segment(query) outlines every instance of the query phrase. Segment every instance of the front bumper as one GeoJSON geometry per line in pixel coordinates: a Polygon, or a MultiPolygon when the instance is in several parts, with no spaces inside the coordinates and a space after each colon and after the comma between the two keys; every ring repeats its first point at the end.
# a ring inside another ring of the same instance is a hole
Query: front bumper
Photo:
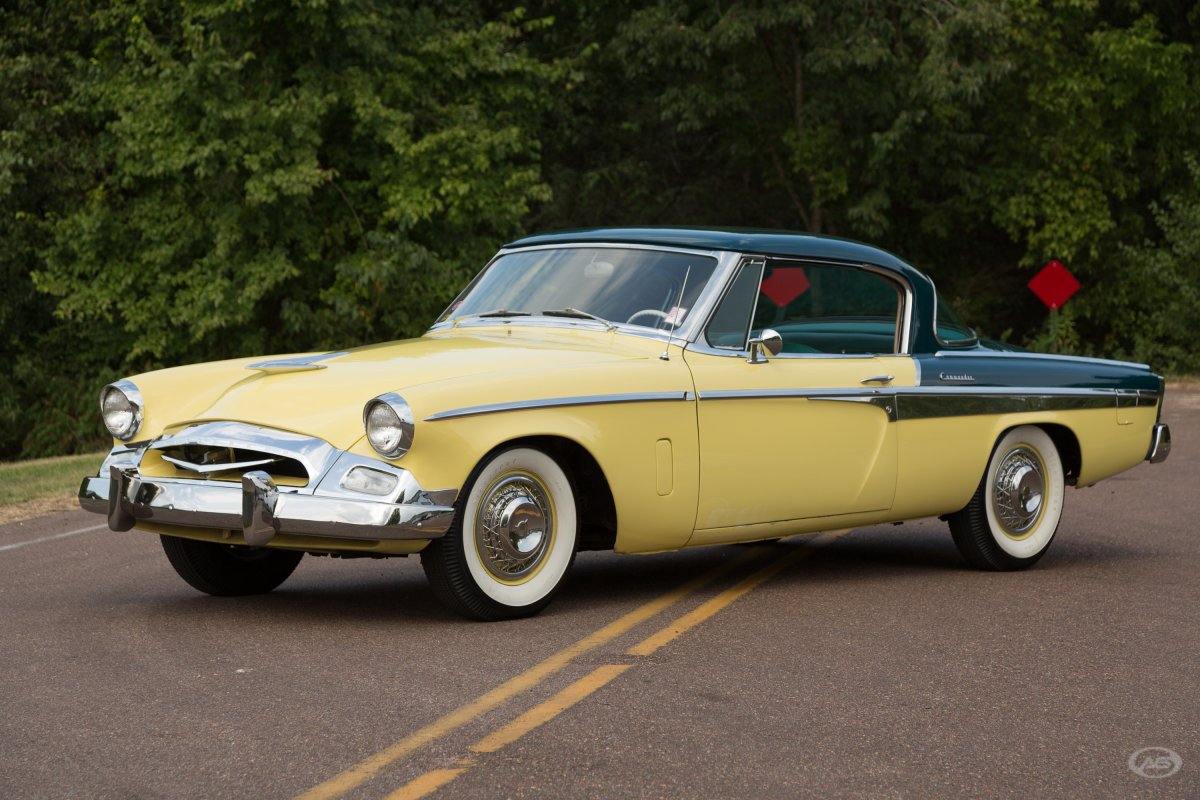
{"type": "Polygon", "coordinates": [[[168,478],[143,475],[138,468],[144,453],[156,443],[115,447],[96,476],[84,477],[78,493],[82,509],[107,515],[110,529],[125,532],[141,522],[180,527],[240,531],[247,545],[265,546],[278,534],[357,541],[425,540],[443,537],[453,521],[455,490],[424,491],[408,471],[341,451],[331,451],[315,471],[323,475],[310,487],[278,486],[266,472],[256,470],[243,473],[240,481],[168,478]],[[350,470],[364,466],[396,476],[396,488],[386,497],[374,497],[345,489],[343,478],[350,470]]]}

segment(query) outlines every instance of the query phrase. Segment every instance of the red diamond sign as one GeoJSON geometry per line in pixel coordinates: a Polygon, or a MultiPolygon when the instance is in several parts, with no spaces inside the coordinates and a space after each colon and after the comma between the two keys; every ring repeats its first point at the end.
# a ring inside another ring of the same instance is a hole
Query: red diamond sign
{"type": "Polygon", "coordinates": [[[810,284],[802,268],[798,267],[774,268],[770,277],[763,281],[761,285],[761,292],[779,307],[784,307],[808,290],[810,284]]]}
{"type": "Polygon", "coordinates": [[[1049,309],[1054,310],[1061,307],[1081,287],[1078,281],[1058,260],[1051,260],[1029,281],[1028,286],[1049,309]]]}

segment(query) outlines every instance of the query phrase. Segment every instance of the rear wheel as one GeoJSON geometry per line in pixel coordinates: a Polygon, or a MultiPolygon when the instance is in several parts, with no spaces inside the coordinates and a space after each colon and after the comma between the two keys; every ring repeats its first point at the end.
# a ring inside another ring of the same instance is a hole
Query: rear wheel
{"type": "Polygon", "coordinates": [[[201,592],[218,596],[236,596],[266,593],[276,588],[288,578],[303,557],[303,552],[214,543],[171,536],[159,536],[162,546],[172,566],[187,583],[201,592]]]}
{"type": "Polygon", "coordinates": [[[550,455],[532,448],[516,447],[498,452],[478,467],[470,480],[454,524],[444,537],[434,540],[422,552],[422,565],[438,598],[449,607],[471,618],[490,621],[530,616],[546,607],[560,586],[575,557],[578,528],[574,493],[567,474],[550,455]]]}
{"type": "Polygon", "coordinates": [[[978,568],[992,570],[1013,570],[1029,567],[1046,552],[1056,532],[1061,516],[1065,487],[1062,462],[1053,441],[1046,432],[1036,426],[1021,426],[1006,433],[996,445],[981,483],[967,506],[947,518],[956,546],[967,561],[978,568]]]}

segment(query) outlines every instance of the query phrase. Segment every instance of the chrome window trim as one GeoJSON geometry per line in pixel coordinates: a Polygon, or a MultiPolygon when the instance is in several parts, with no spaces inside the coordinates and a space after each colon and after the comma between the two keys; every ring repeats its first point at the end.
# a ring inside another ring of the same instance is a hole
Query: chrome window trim
{"type": "Polygon", "coordinates": [[[932,357],[943,358],[1016,358],[1089,363],[1100,365],[1130,367],[1141,370],[1150,371],[1150,366],[1142,363],[1090,357],[1074,356],[1055,354],[990,350],[985,349],[968,351],[944,351],[940,350],[934,353],[932,357]]]}
{"type": "Polygon", "coordinates": [[[937,315],[939,294],[935,282],[931,276],[926,275],[933,290],[933,306],[931,316],[931,320],[932,332],[934,339],[940,346],[953,348],[958,347],[966,348],[978,346],[980,338],[977,331],[973,328],[970,329],[973,335],[971,339],[963,340],[963,344],[957,345],[942,339],[938,334],[937,315]]]}
{"type": "MultiPolygon", "coordinates": [[[[729,251],[614,242],[572,242],[568,243],[549,243],[525,247],[501,249],[474,277],[467,286],[438,317],[438,321],[427,329],[427,333],[442,331],[471,326],[478,317],[469,317],[461,321],[441,320],[458,301],[472,290],[482,275],[498,260],[506,255],[545,250],[584,249],[616,249],[674,253],[714,259],[717,263],[706,285],[697,297],[695,305],[690,309],[683,324],[672,336],[673,340],[682,344],[693,341],[705,325],[716,303],[715,298],[721,294],[742,254],[729,251]]],[[[599,322],[566,318],[548,318],[535,315],[530,317],[502,318],[483,318],[482,324],[505,324],[517,326],[543,326],[548,327],[604,329],[599,322]]],[[[643,326],[632,326],[622,321],[611,321],[618,328],[614,332],[667,341],[669,332],[643,326]]]]}
{"type": "MultiPolygon", "coordinates": [[[[899,353],[885,354],[842,354],[820,353],[788,353],[782,352],[777,355],[768,357],[768,361],[806,359],[870,359],[890,357],[902,357],[908,355],[899,353]]],[[[747,360],[749,353],[749,349],[737,350],[732,350],[728,348],[718,348],[701,341],[689,343],[686,349],[688,352],[747,360]]]]}
{"type": "Polygon", "coordinates": [[[734,285],[744,269],[758,268],[759,274],[759,285],[761,286],[762,276],[765,271],[767,260],[766,256],[755,256],[742,254],[737,261],[735,267],[727,278],[703,326],[701,326],[700,335],[696,337],[696,343],[714,351],[733,352],[742,356],[749,352],[749,342],[754,310],[754,304],[749,307],[746,322],[746,333],[741,348],[720,347],[712,344],[707,337],[707,331],[712,322],[716,312],[734,285]]]}
{"type": "Polygon", "coordinates": [[[628,403],[673,401],[692,401],[696,396],[690,391],[671,391],[669,392],[654,392],[580,396],[517,401],[481,405],[438,412],[424,418],[428,422],[476,415],[533,409],[628,403]]]}

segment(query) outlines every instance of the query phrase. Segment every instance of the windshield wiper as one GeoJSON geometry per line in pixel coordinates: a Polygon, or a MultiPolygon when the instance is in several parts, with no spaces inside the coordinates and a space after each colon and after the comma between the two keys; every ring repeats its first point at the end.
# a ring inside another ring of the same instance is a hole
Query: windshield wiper
{"type": "Polygon", "coordinates": [[[499,309],[474,315],[476,317],[483,318],[513,317],[518,316],[530,316],[532,312],[522,311],[518,311],[503,309],[499,309]]]}
{"type": "Polygon", "coordinates": [[[585,311],[571,307],[567,307],[559,310],[547,310],[542,312],[543,316],[562,317],[594,320],[604,324],[608,331],[616,330],[617,326],[611,322],[603,318],[585,311]]]}

